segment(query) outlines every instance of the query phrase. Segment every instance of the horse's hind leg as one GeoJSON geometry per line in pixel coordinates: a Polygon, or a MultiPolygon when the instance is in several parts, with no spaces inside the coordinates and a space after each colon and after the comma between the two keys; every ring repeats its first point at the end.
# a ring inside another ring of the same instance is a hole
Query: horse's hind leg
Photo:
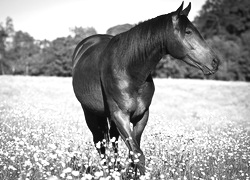
{"type": "MultiPolygon", "coordinates": [[[[120,135],[115,123],[112,121],[110,121],[110,136],[111,140],[113,138],[115,138],[115,141],[118,141],[118,139],[120,135]]],[[[114,150],[114,152],[117,153],[118,151],[118,146],[117,142],[113,142],[112,143],[114,150]]]]}
{"type": "Polygon", "coordinates": [[[104,156],[105,152],[105,147],[102,142],[100,145],[102,146],[98,147],[97,144],[97,143],[101,142],[105,139],[108,140],[108,124],[107,119],[106,117],[98,116],[95,114],[91,112],[84,109],[84,111],[86,122],[89,128],[93,135],[93,140],[99,153],[103,154],[104,156]]]}

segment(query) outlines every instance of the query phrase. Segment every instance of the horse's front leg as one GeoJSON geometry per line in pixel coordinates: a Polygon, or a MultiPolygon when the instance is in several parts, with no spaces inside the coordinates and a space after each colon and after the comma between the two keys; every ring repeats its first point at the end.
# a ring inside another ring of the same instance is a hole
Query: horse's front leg
{"type": "Polygon", "coordinates": [[[143,115],[142,118],[136,120],[134,124],[133,122],[133,134],[136,140],[138,145],[140,146],[141,136],[146,125],[148,121],[149,114],[149,110],[147,109],[143,115]]]}
{"type": "Polygon", "coordinates": [[[136,164],[140,172],[140,174],[145,174],[145,156],[144,156],[142,151],[130,127],[130,115],[120,110],[118,110],[111,114],[112,121],[113,120],[114,121],[121,136],[127,146],[129,150],[136,154],[140,154],[139,158],[139,162],[136,164]]]}

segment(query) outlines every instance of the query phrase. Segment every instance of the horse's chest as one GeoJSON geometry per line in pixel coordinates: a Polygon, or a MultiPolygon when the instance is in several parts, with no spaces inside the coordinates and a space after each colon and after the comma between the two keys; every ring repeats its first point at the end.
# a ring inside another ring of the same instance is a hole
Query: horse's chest
{"type": "Polygon", "coordinates": [[[132,115],[132,117],[136,117],[141,115],[142,114],[149,108],[152,97],[151,99],[143,99],[142,97],[138,97],[136,100],[136,107],[132,115]]]}
{"type": "Polygon", "coordinates": [[[154,87],[153,84],[147,84],[142,88],[137,91],[129,92],[126,91],[122,92],[123,100],[123,107],[131,114],[132,118],[142,115],[149,107],[150,106],[154,91],[154,87]]]}

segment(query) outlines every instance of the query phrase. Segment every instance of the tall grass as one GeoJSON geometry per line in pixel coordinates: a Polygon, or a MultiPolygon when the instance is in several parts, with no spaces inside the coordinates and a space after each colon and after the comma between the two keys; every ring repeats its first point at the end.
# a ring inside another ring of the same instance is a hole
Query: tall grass
{"type": "Polygon", "coordinates": [[[135,175],[134,169],[130,165],[131,161],[128,157],[128,151],[124,143],[118,140],[119,151],[116,155],[111,146],[107,144],[107,156],[102,158],[98,154],[92,142],[92,137],[84,121],[83,114],[72,92],[69,79],[52,78],[10,77],[0,78],[1,86],[0,93],[0,179],[18,179],[22,180],[37,179],[48,179],[52,180],[63,179],[166,179],[194,180],[199,179],[213,180],[218,179],[250,179],[250,139],[248,111],[249,84],[228,84],[209,82],[183,81],[180,86],[177,81],[167,80],[163,81],[157,80],[155,85],[162,91],[154,99],[150,118],[142,139],[142,148],[146,157],[146,176],[135,175]],[[213,94],[213,89],[219,89],[221,93],[229,92],[225,98],[217,95],[206,96],[209,91],[213,94]],[[170,93],[174,100],[170,104],[162,106],[167,100],[160,101],[161,96],[168,97],[170,93]],[[224,107],[222,106],[208,114],[205,110],[224,102],[224,107]],[[185,97],[185,104],[191,104],[184,109],[178,110],[182,106],[181,101],[185,97]],[[196,102],[192,102],[192,94],[201,94],[196,102]],[[237,88],[239,96],[227,99],[237,88]],[[224,108],[242,113],[230,115],[224,108]],[[192,104],[200,105],[197,109],[193,109],[192,104]],[[190,91],[194,86],[196,83],[196,88],[190,91]],[[203,104],[208,106],[202,109],[203,104]],[[232,105],[232,101],[238,105],[232,105]],[[178,102],[179,106],[174,105],[178,102]]]}

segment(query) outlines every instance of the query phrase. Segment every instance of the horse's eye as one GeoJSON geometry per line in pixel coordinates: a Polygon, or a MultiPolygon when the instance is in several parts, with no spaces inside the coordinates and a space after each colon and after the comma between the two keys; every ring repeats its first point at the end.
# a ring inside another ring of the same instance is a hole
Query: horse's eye
{"type": "Polygon", "coordinates": [[[190,30],[186,30],[185,34],[186,33],[188,35],[189,35],[193,32],[190,30]]]}

